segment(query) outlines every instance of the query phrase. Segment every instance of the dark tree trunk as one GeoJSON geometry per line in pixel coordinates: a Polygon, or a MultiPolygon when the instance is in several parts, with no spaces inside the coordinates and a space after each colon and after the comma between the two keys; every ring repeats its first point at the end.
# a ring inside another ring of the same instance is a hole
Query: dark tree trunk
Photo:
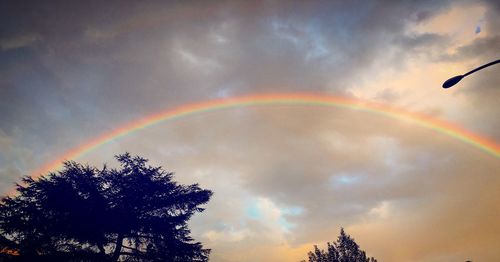
{"type": "Polygon", "coordinates": [[[106,255],[104,247],[102,243],[99,243],[98,246],[99,252],[100,250],[100,255],[104,258],[106,255]]]}
{"type": "Polygon", "coordinates": [[[118,260],[120,256],[121,251],[124,237],[123,233],[119,233],[117,238],[116,247],[114,251],[113,255],[111,259],[111,261],[118,261],[118,260]]]}

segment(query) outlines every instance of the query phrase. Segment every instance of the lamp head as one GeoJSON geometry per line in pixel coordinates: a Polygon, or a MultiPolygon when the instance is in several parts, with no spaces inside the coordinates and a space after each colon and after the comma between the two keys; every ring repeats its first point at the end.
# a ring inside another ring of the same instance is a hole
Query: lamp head
{"type": "Polygon", "coordinates": [[[443,83],[442,87],[446,89],[451,87],[458,83],[464,76],[462,75],[457,75],[447,80],[443,83]]]}

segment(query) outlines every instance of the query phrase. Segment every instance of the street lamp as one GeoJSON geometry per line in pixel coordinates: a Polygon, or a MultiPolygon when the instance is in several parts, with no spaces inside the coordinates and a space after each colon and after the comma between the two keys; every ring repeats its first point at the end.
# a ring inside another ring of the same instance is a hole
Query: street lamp
{"type": "Polygon", "coordinates": [[[482,69],[498,63],[500,63],[500,60],[496,60],[481,66],[462,75],[458,75],[451,78],[445,81],[442,86],[444,89],[449,88],[455,85],[456,84],[465,77],[473,73],[482,69]]]}

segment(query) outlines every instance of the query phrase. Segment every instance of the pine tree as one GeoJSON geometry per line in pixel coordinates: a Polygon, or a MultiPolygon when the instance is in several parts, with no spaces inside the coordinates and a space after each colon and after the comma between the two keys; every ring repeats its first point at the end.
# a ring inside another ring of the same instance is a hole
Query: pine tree
{"type": "Polygon", "coordinates": [[[172,181],[173,173],[163,171],[161,167],[152,167],[147,165],[147,160],[140,157],[132,157],[127,153],[116,157],[122,166],[118,169],[109,169],[105,166],[101,169],[82,165],[75,162],[66,162],[62,171],[48,175],[36,180],[30,177],[23,178],[23,184],[17,184],[17,195],[4,198],[0,201],[0,249],[4,254],[10,252],[25,261],[189,261],[208,261],[209,250],[191,238],[187,222],[193,214],[204,211],[199,205],[207,203],[212,195],[212,191],[201,189],[197,184],[185,186],[172,181]]]}
{"type": "Polygon", "coordinates": [[[308,262],[374,262],[378,261],[373,257],[367,258],[365,251],[361,250],[356,242],[350,236],[346,234],[343,228],[341,228],[340,234],[336,242],[330,243],[329,241],[327,244],[327,250],[321,250],[315,244],[314,250],[308,253],[308,262]]]}

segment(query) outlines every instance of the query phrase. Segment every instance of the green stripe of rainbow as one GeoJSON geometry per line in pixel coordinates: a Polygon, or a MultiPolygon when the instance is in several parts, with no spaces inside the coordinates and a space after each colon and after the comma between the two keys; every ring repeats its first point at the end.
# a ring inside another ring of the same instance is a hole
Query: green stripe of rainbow
{"type": "Polygon", "coordinates": [[[68,160],[75,159],[109,142],[141,129],[149,127],[160,122],[171,120],[198,113],[237,107],[268,105],[298,105],[321,106],[335,107],[353,109],[384,116],[391,118],[410,122],[423,127],[428,128],[476,147],[496,157],[500,158],[500,145],[493,141],[466,130],[456,125],[421,114],[409,112],[382,104],[331,95],[306,93],[274,93],[270,94],[262,94],[224,98],[201,102],[183,105],[172,109],[168,109],[128,123],[110,132],[102,134],[94,139],[71,150],[55,160],[43,166],[33,173],[34,177],[57,169],[61,167],[63,161],[68,160]]]}

